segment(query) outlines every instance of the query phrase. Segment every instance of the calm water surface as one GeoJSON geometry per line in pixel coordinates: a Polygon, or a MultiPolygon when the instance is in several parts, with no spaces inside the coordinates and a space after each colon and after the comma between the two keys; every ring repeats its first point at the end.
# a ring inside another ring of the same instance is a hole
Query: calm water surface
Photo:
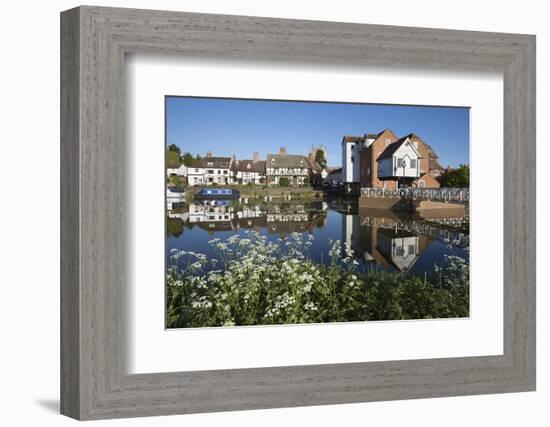
{"type": "Polygon", "coordinates": [[[308,257],[319,263],[329,263],[330,240],[340,240],[343,249],[346,243],[353,249],[354,257],[359,263],[359,268],[366,270],[400,271],[412,275],[423,276],[432,272],[435,264],[443,265],[445,255],[457,255],[467,259],[469,242],[467,213],[462,210],[434,211],[411,215],[400,215],[388,210],[359,209],[356,203],[344,202],[337,200],[326,200],[304,203],[294,202],[259,204],[237,204],[227,201],[222,201],[186,204],[168,212],[167,225],[167,255],[174,248],[202,253],[211,258],[217,258],[217,253],[208,242],[215,238],[225,239],[235,235],[245,236],[247,230],[254,230],[266,236],[271,241],[281,243],[293,232],[312,234],[314,239],[308,257]]]}

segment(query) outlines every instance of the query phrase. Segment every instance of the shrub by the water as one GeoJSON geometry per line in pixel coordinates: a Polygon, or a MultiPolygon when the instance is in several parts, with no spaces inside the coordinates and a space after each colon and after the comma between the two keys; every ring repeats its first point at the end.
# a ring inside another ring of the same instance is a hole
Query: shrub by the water
{"type": "Polygon", "coordinates": [[[469,316],[469,270],[467,261],[459,257],[447,257],[445,266],[437,266],[430,278],[420,278],[394,272],[365,272],[360,270],[350,247],[342,249],[339,241],[333,242],[329,255],[331,259],[329,266],[315,263],[306,256],[313,240],[313,236],[294,233],[284,240],[269,242],[266,237],[256,232],[247,232],[244,238],[234,235],[226,240],[214,239],[209,242],[219,252],[219,259],[208,259],[206,255],[188,251],[172,250],[167,274],[167,327],[171,328],[328,322],[463,317],[469,316]]]}

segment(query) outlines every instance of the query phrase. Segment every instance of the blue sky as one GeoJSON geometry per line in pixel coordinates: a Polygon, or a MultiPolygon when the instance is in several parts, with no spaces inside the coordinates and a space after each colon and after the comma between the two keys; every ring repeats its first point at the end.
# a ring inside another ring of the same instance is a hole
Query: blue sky
{"type": "Polygon", "coordinates": [[[377,133],[386,128],[391,128],[398,137],[414,132],[435,149],[443,166],[456,166],[469,163],[469,109],[452,107],[401,106],[397,105],[302,102],[207,98],[166,97],[166,144],[177,144],[182,151],[203,156],[209,151],[218,156],[235,156],[242,159],[251,159],[254,151],[258,151],[261,159],[265,159],[267,153],[278,153],[279,147],[284,146],[289,154],[307,154],[311,145],[326,145],[328,150],[328,165],[340,167],[342,135],[362,135],[366,133],[377,133]]]}

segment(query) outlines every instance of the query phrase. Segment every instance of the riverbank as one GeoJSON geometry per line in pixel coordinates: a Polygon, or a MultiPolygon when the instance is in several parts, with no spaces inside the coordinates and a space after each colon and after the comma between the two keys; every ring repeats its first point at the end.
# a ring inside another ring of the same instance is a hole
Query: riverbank
{"type": "MultiPolygon", "coordinates": [[[[249,201],[270,199],[275,200],[313,200],[323,197],[323,191],[314,188],[310,186],[299,187],[281,186],[253,185],[244,185],[233,184],[225,187],[239,190],[241,199],[246,198],[251,199],[249,201]]],[[[191,187],[186,187],[187,201],[191,201],[194,199],[194,195],[204,188],[217,188],[219,187],[205,186],[195,186],[191,187]]]]}

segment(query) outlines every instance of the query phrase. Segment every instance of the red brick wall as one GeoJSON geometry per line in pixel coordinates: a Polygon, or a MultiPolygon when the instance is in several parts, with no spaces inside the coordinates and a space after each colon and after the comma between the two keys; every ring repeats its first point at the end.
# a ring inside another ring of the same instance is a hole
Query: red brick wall
{"type": "MultiPolygon", "coordinates": [[[[386,148],[387,147],[386,140],[389,139],[391,144],[398,140],[397,136],[389,129],[387,129],[370,145],[371,155],[370,161],[371,165],[371,183],[370,187],[381,188],[379,187],[384,187],[384,181],[378,179],[378,164],[377,159],[386,148]]],[[[386,188],[397,188],[397,181],[386,180],[386,188]]]]}
{"type": "Polygon", "coordinates": [[[413,182],[413,186],[415,187],[419,187],[419,181],[422,180],[424,181],[424,186],[428,188],[439,188],[440,184],[434,177],[429,174],[425,174],[413,182]]]}
{"type": "Polygon", "coordinates": [[[417,149],[421,158],[419,163],[420,169],[420,175],[422,175],[429,172],[429,153],[427,148],[423,141],[418,138],[412,136],[411,141],[418,143],[417,144],[417,149]]]}

